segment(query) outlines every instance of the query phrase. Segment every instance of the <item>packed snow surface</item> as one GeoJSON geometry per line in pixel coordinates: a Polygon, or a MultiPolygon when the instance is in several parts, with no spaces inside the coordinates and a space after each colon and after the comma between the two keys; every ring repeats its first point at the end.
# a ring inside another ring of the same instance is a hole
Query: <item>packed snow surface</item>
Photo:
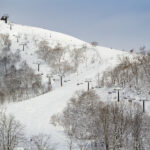
{"type": "MultiPolygon", "coordinates": [[[[62,129],[54,127],[50,122],[51,116],[59,112],[62,112],[68,101],[77,91],[82,90],[87,90],[87,85],[86,80],[91,80],[90,87],[96,87],[97,75],[98,74],[101,76],[103,72],[111,68],[115,67],[118,62],[118,58],[123,56],[130,55],[126,52],[117,50],[103,47],[99,46],[95,46],[95,47],[88,43],[82,41],[73,37],[63,34],[38,28],[25,26],[21,25],[13,24],[12,23],[6,24],[0,20],[0,33],[5,34],[9,34],[10,38],[12,42],[11,50],[14,51],[19,50],[23,60],[24,60],[37,72],[37,67],[36,63],[39,59],[36,54],[37,46],[35,43],[43,40],[47,40],[50,46],[53,46],[59,43],[64,46],[76,47],[80,47],[86,45],[88,49],[86,53],[88,61],[94,59],[93,65],[89,63],[84,69],[79,69],[78,73],[73,73],[65,76],[63,81],[68,81],[63,83],[63,87],[60,87],[60,83],[59,76],[55,75],[56,80],[52,83],[52,87],[53,87],[52,91],[48,93],[25,101],[8,104],[5,105],[7,113],[14,115],[25,127],[25,132],[27,136],[29,136],[40,133],[45,133],[50,134],[52,139],[54,143],[58,143],[56,149],[60,150],[61,149],[65,150],[67,147],[66,139],[62,129]],[[27,44],[24,51],[22,51],[22,44],[26,42],[27,44]],[[17,41],[17,37],[20,37],[18,43],[17,41]],[[10,30],[10,26],[12,26],[12,30],[10,30]],[[80,85],[77,84],[80,83],[80,85]]],[[[47,64],[43,62],[40,72],[43,74],[45,81],[46,74],[50,72],[51,68],[49,68],[47,64]]],[[[97,89],[96,92],[107,100],[107,92],[102,91],[102,89],[97,89]],[[104,92],[103,96],[101,92],[104,92]]]]}

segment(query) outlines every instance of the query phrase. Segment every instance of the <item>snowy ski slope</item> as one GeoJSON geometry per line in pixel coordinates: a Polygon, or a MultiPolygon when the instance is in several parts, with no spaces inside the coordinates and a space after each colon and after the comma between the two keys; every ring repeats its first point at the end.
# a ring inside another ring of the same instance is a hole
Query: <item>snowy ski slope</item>
{"type": "MultiPolygon", "coordinates": [[[[55,76],[58,80],[52,83],[53,90],[48,93],[22,102],[18,102],[5,105],[7,112],[15,116],[17,120],[19,120],[25,127],[25,132],[27,136],[40,133],[49,133],[52,138],[54,143],[58,143],[56,149],[63,149],[63,150],[67,149],[67,145],[65,136],[61,128],[55,128],[50,122],[50,117],[54,114],[61,112],[66,105],[67,101],[74,95],[76,91],[83,90],[87,90],[87,85],[86,80],[89,79],[92,81],[91,86],[96,87],[96,77],[99,72],[100,76],[106,70],[115,66],[118,62],[118,57],[122,57],[130,54],[125,52],[117,50],[103,47],[99,46],[94,47],[89,44],[85,42],[70,36],[63,34],[38,28],[25,26],[22,25],[12,24],[12,30],[10,30],[10,23],[6,24],[0,20],[0,34],[9,34],[10,38],[12,42],[11,50],[15,52],[16,50],[20,50],[21,58],[26,61],[29,65],[31,67],[37,72],[37,67],[36,63],[39,59],[36,54],[37,48],[36,42],[37,43],[42,40],[47,40],[52,47],[59,43],[64,46],[75,47],[80,47],[84,45],[88,47],[86,54],[89,61],[88,63],[88,67],[83,67],[79,69],[78,73],[70,74],[64,77],[64,80],[69,80],[68,82],[64,82],[64,86],[60,87],[59,83],[59,78],[56,74],[55,76]],[[22,43],[28,43],[23,52],[22,50],[22,43]],[[90,63],[93,58],[95,60],[93,64],[90,63]],[[20,36],[18,43],[17,41],[17,36],[20,36]],[[78,82],[81,85],[77,85],[78,82]]],[[[40,71],[43,75],[43,79],[46,80],[46,75],[52,70],[46,63],[43,63],[40,71]]],[[[102,91],[97,90],[100,95],[102,91]]]]}

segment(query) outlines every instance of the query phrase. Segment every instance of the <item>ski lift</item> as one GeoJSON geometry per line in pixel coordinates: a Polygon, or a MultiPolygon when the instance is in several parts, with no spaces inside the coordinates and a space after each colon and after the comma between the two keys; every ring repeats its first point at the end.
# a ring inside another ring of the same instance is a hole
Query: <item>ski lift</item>
{"type": "Polygon", "coordinates": [[[9,17],[6,13],[5,16],[4,14],[1,18],[1,20],[5,21],[6,24],[9,17]]]}

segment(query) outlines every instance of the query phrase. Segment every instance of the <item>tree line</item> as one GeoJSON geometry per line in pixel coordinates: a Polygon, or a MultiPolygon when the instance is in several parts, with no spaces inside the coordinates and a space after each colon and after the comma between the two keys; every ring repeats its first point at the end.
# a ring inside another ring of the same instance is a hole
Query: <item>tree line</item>
{"type": "Polygon", "coordinates": [[[19,51],[13,52],[11,49],[11,44],[12,44],[8,34],[0,34],[0,102],[3,103],[7,100],[8,101],[18,101],[30,98],[44,93],[48,91],[49,88],[42,84],[42,80],[40,75],[39,74],[35,74],[34,70],[28,66],[28,64],[24,61],[21,60],[20,52],[19,51]]]}
{"type": "Polygon", "coordinates": [[[38,49],[37,53],[39,57],[40,58],[44,60],[53,70],[56,74],[60,74],[76,72],[81,62],[84,63],[85,63],[86,58],[87,60],[85,53],[87,49],[87,48],[86,44],[79,48],[71,48],[68,46],[63,47],[62,45],[58,43],[58,44],[52,47],[51,45],[50,47],[48,41],[44,40],[38,43],[38,49]],[[68,57],[68,59],[67,61],[65,57],[68,57]]]}
{"type": "Polygon", "coordinates": [[[105,71],[100,82],[101,85],[104,86],[111,87],[116,86],[127,87],[131,88],[132,87],[136,89],[139,89],[144,92],[145,90],[148,94],[150,91],[149,92],[150,74],[150,53],[146,53],[142,54],[138,54],[133,56],[119,58],[119,63],[115,68],[105,71]]]}
{"type": "Polygon", "coordinates": [[[79,92],[75,97],[71,98],[66,107],[62,113],[53,115],[51,119],[51,123],[56,126],[57,125],[62,126],[66,135],[68,139],[68,149],[71,150],[75,148],[82,150],[118,150],[122,149],[133,150],[144,150],[150,148],[149,140],[150,142],[150,118],[147,114],[142,112],[141,106],[137,103],[133,103],[132,105],[127,102],[102,102],[97,94],[93,90],[86,92],[79,92]]]}
{"type": "Polygon", "coordinates": [[[25,134],[24,130],[25,126],[24,126],[18,121],[12,115],[6,114],[5,110],[1,108],[0,111],[0,150],[17,150],[20,148],[26,150],[54,150],[54,146],[51,142],[51,138],[49,134],[44,134],[40,133],[36,135],[32,135],[31,137],[27,137],[25,134]]]}

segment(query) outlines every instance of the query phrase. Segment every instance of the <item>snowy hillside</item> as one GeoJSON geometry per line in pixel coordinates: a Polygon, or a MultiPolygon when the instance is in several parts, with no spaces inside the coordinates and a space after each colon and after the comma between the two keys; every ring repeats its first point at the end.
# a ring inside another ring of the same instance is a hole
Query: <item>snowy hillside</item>
{"type": "Polygon", "coordinates": [[[47,75],[52,75],[51,79],[52,81],[52,91],[45,94],[22,102],[17,102],[4,105],[7,109],[7,113],[12,114],[25,126],[25,132],[27,137],[34,134],[43,133],[49,133],[55,144],[56,142],[56,149],[58,150],[62,149],[67,150],[67,143],[66,138],[62,129],[54,126],[50,123],[51,116],[59,112],[62,112],[68,101],[77,91],[83,90],[87,91],[87,81],[91,81],[89,87],[95,89],[98,94],[105,102],[109,99],[116,99],[116,93],[113,93],[111,96],[108,94],[109,90],[113,90],[113,88],[95,88],[99,86],[97,80],[100,80],[104,72],[110,70],[116,66],[119,62],[119,58],[131,55],[129,53],[113,49],[103,47],[99,46],[92,46],[91,44],[84,42],[80,40],[64,34],[59,33],[38,28],[31,27],[10,23],[6,24],[0,20],[0,34],[8,34],[12,43],[11,47],[11,51],[14,52],[19,51],[22,60],[26,61],[27,64],[34,70],[36,74],[42,74],[43,83],[47,84],[48,80],[47,75]],[[73,57],[75,49],[79,49],[85,46],[85,50],[82,55],[84,56],[77,67],[77,70],[70,72],[55,72],[53,68],[37,54],[39,48],[38,46],[41,41],[47,41],[49,46],[52,48],[59,44],[64,48],[64,52],[60,59],[60,64],[67,63],[73,66],[74,61],[73,57]],[[63,87],[60,87],[60,74],[63,73],[63,87]],[[38,71],[38,66],[38,62],[40,62],[40,70],[38,71]],[[23,43],[24,44],[24,51],[23,48],[23,43]]]}
{"type": "Polygon", "coordinates": [[[98,66],[100,66],[100,71],[103,70],[103,67],[105,67],[104,69],[107,67],[114,65],[117,63],[117,58],[118,56],[127,55],[127,54],[128,53],[117,50],[102,47],[98,46],[94,47],[87,43],[73,37],[59,33],[38,28],[30,27],[21,25],[13,24],[14,23],[5,24],[4,22],[0,21],[0,34],[8,34],[12,43],[11,50],[14,52],[18,50],[19,50],[23,60],[25,60],[29,65],[31,67],[36,71],[37,71],[37,63],[41,61],[40,73],[43,73],[44,75],[52,73],[51,72],[51,68],[47,66],[47,64],[40,59],[36,53],[38,49],[38,44],[42,41],[47,41],[49,45],[49,46],[53,47],[59,44],[63,47],[67,49],[67,51],[65,51],[64,55],[61,61],[62,62],[68,61],[68,63],[71,63],[70,60],[73,54],[72,50],[73,51],[76,48],[80,48],[83,46],[87,46],[86,52],[84,57],[86,57],[84,61],[80,63],[79,73],[86,69],[88,72],[88,69],[96,68],[97,73],[99,70],[98,66]],[[23,49],[23,44],[25,44],[24,47],[24,52],[23,49]],[[10,27],[12,28],[10,31],[10,27]]]}

